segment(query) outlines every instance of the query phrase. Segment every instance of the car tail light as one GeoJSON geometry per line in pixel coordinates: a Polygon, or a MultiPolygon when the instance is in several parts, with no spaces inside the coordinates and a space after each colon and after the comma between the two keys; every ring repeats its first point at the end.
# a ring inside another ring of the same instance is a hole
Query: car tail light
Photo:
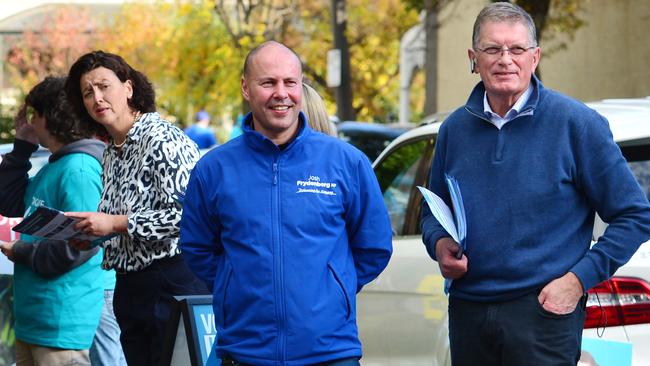
{"type": "Polygon", "coordinates": [[[584,328],[591,328],[650,323],[650,284],[638,278],[624,277],[613,277],[612,279],[602,282],[588,292],[587,311],[584,328]]]}

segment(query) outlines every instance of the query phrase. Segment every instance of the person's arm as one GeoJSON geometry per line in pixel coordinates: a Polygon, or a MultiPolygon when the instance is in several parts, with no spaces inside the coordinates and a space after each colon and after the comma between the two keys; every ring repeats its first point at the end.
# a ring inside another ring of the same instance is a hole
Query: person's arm
{"type": "Polygon", "coordinates": [[[98,247],[85,251],[81,251],[74,249],[62,241],[43,240],[34,243],[30,243],[19,240],[13,244],[12,253],[13,258],[11,258],[15,263],[19,263],[28,267],[37,274],[43,277],[50,278],[58,276],[68,272],[83,264],[99,252],[98,247]]]}
{"type": "Polygon", "coordinates": [[[211,147],[217,144],[218,142],[215,136],[214,131],[211,130],[211,133],[209,135],[209,143],[210,147],[211,147]]]}
{"type": "Polygon", "coordinates": [[[578,263],[569,270],[574,273],[580,281],[583,292],[587,291],[600,282],[610,278],[618,268],[627,262],[642,243],[650,239],[650,203],[636,181],[618,147],[613,140],[611,132],[605,119],[592,111],[576,144],[577,184],[601,218],[609,224],[605,232],[578,263]]]}
{"type": "MultiPolygon", "coordinates": [[[[14,261],[27,266],[36,273],[44,277],[54,277],[72,270],[83,264],[99,252],[99,248],[81,251],[73,248],[63,241],[43,240],[31,243],[18,240],[14,245],[13,250],[14,261]]],[[[55,205],[57,209],[64,211],[75,210],[96,210],[101,194],[101,165],[92,158],[88,157],[89,160],[78,167],[73,166],[67,167],[67,171],[62,176],[58,183],[58,187],[52,187],[57,193],[58,201],[55,205]]]]}
{"type": "Polygon", "coordinates": [[[220,241],[220,235],[219,224],[216,220],[216,215],[211,212],[210,207],[213,207],[206,196],[206,187],[210,187],[210,184],[203,182],[199,166],[193,171],[188,184],[185,197],[182,218],[180,224],[180,246],[185,260],[197,277],[204,281],[209,289],[213,289],[213,283],[217,269],[216,265],[217,261],[216,256],[220,255],[223,251],[220,241]]]}
{"type": "Polygon", "coordinates": [[[368,160],[364,157],[359,159],[356,171],[358,175],[356,186],[351,191],[351,196],[345,213],[346,217],[349,242],[351,248],[357,275],[357,294],[368,283],[375,279],[386,268],[392,253],[392,233],[390,220],[376,177],[368,160]]]}
{"type": "Polygon", "coordinates": [[[128,216],[128,225],[127,229],[128,235],[143,242],[156,242],[179,236],[179,224],[182,212],[182,207],[178,200],[185,194],[185,189],[191,172],[200,155],[195,145],[184,139],[174,137],[153,141],[147,148],[146,164],[151,167],[153,190],[157,196],[149,207],[136,207],[134,212],[128,216]]]}
{"type": "Polygon", "coordinates": [[[22,217],[25,211],[24,196],[29,180],[28,173],[31,168],[31,163],[29,159],[32,153],[38,149],[38,138],[33,128],[27,119],[27,107],[23,104],[20,108],[14,119],[14,127],[16,132],[13,151],[4,155],[0,161],[0,214],[10,217],[22,217]]]}
{"type": "Polygon", "coordinates": [[[25,212],[25,208],[24,197],[29,181],[28,173],[31,168],[30,156],[39,146],[25,140],[16,139],[14,142],[14,149],[9,153],[3,155],[0,165],[0,214],[7,217],[22,217],[25,212]]]}

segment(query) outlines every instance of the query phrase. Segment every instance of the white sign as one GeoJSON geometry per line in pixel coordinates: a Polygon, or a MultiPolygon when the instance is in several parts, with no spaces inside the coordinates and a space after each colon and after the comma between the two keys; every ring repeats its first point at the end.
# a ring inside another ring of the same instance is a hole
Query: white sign
{"type": "Polygon", "coordinates": [[[327,87],[337,87],[341,85],[341,53],[340,49],[333,49],[328,51],[327,56],[327,87]]]}

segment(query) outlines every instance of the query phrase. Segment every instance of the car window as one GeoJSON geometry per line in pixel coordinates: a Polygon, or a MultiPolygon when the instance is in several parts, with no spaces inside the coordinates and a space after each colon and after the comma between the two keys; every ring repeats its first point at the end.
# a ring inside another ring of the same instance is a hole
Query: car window
{"type": "Polygon", "coordinates": [[[433,149],[433,141],[428,138],[408,142],[395,149],[378,164],[375,170],[383,195],[384,201],[390,216],[392,228],[395,235],[414,235],[420,233],[419,223],[421,195],[415,186],[427,184],[429,168],[433,149]]]}
{"type": "Polygon", "coordinates": [[[629,142],[626,144],[621,146],[621,150],[628,163],[629,167],[645,194],[650,200],[650,141],[639,141],[635,142],[629,142]]]}

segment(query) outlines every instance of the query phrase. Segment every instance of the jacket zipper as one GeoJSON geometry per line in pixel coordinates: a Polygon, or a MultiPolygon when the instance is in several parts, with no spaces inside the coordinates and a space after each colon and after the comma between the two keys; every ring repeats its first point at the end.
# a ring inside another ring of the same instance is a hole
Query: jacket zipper
{"type": "Polygon", "coordinates": [[[286,313],[284,304],[283,263],[283,254],[281,242],[281,225],[280,204],[279,165],[279,155],[273,163],[273,192],[272,205],[273,213],[272,217],[274,238],[273,242],[275,281],[275,289],[276,311],[278,318],[278,337],[277,352],[282,365],[284,364],[286,348],[286,313]]]}

